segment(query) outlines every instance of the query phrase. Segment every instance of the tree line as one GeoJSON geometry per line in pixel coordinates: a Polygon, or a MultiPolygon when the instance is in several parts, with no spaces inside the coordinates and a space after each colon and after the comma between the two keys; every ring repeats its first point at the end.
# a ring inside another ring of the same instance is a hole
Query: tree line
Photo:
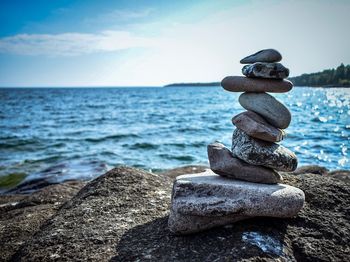
{"type": "Polygon", "coordinates": [[[321,72],[314,73],[308,74],[302,74],[301,76],[293,77],[289,78],[295,86],[345,86],[350,87],[350,65],[346,65],[345,67],[343,63],[335,69],[328,69],[321,72]]]}

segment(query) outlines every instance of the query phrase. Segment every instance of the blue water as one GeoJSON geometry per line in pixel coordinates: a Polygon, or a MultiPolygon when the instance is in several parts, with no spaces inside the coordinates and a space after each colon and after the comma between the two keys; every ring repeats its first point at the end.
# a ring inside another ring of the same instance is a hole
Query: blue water
{"type": "MultiPolygon", "coordinates": [[[[90,88],[78,89],[0,89],[0,176],[16,172],[28,173],[28,178],[47,177],[57,181],[76,178],[81,179],[89,179],[97,176],[116,165],[123,164],[155,171],[191,164],[207,164],[206,146],[217,139],[230,147],[230,140],[233,129],[230,118],[243,110],[238,102],[239,94],[226,92],[221,87],[174,87],[170,88],[114,88],[94,89],[90,88]]],[[[299,165],[318,164],[331,169],[350,169],[348,152],[350,133],[350,89],[340,88],[325,89],[323,88],[294,88],[290,93],[274,95],[289,107],[294,118],[287,131],[288,135],[282,144],[294,151],[299,158],[299,165]]]]}

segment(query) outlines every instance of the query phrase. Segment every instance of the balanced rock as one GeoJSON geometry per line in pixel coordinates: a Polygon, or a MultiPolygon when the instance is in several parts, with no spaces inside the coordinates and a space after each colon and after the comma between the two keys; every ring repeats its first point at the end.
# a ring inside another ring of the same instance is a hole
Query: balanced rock
{"type": "Polygon", "coordinates": [[[283,131],[271,125],[263,118],[259,115],[252,111],[246,111],[237,115],[232,118],[232,123],[238,128],[242,130],[247,134],[252,137],[271,142],[278,142],[282,140],[284,135],[283,131]]]}
{"type": "Polygon", "coordinates": [[[291,151],[284,147],[275,143],[265,141],[253,138],[249,136],[239,129],[237,129],[233,132],[232,141],[232,150],[233,156],[237,157],[246,162],[253,165],[259,165],[271,168],[280,171],[290,172],[296,170],[298,162],[296,155],[291,151]]]}
{"type": "Polygon", "coordinates": [[[282,56],[277,50],[273,49],[265,49],[257,52],[244,58],[239,62],[242,64],[249,64],[257,62],[266,62],[270,63],[274,62],[278,62],[282,60],[282,56]]]}
{"type": "Polygon", "coordinates": [[[244,219],[263,216],[274,217],[292,217],[296,215],[302,207],[305,200],[305,196],[302,190],[288,185],[280,184],[273,185],[261,184],[247,182],[225,178],[214,174],[210,169],[205,172],[198,174],[184,175],[177,177],[174,183],[172,195],[172,203],[168,223],[170,231],[176,234],[188,234],[223,225],[229,224],[244,219]]]}
{"type": "Polygon", "coordinates": [[[243,180],[258,183],[275,184],[280,182],[282,178],[277,172],[271,169],[261,166],[250,165],[239,159],[234,157],[233,156],[230,150],[220,143],[211,143],[207,148],[209,161],[211,170],[217,174],[225,177],[243,180]]]}
{"type": "Polygon", "coordinates": [[[282,93],[290,91],[293,87],[293,83],[287,80],[265,79],[255,79],[239,76],[229,76],[224,78],[221,82],[221,86],[226,90],[232,92],[265,92],[278,93],[282,93]]]}
{"type": "Polygon", "coordinates": [[[247,110],[253,111],[258,114],[264,117],[265,120],[277,128],[284,129],[288,127],[291,121],[291,114],[289,110],[280,102],[272,96],[266,93],[242,93],[239,98],[239,104],[247,110]]]}
{"type": "Polygon", "coordinates": [[[285,78],[289,76],[289,69],[285,67],[280,63],[268,63],[258,62],[250,65],[246,65],[242,68],[242,72],[245,76],[249,77],[264,78],[281,79],[285,78]]]}

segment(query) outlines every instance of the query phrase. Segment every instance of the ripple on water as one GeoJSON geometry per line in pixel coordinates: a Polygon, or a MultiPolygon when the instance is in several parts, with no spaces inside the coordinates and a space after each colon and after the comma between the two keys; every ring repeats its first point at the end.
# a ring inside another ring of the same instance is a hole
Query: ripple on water
{"type": "Polygon", "coordinates": [[[100,137],[96,137],[85,138],[85,141],[90,142],[101,142],[109,140],[118,140],[126,138],[137,138],[138,136],[139,135],[131,134],[118,134],[116,135],[111,135],[100,137]]]}

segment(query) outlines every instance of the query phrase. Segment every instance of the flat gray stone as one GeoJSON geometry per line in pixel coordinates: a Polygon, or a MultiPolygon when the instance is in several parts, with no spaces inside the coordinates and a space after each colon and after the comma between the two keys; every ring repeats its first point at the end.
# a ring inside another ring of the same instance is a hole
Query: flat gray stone
{"type": "Polygon", "coordinates": [[[286,148],[278,144],[257,139],[253,138],[249,136],[239,129],[237,129],[233,132],[232,141],[232,152],[234,157],[237,157],[246,162],[250,164],[268,167],[274,169],[278,171],[282,171],[289,172],[294,171],[297,167],[298,162],[296,156],[293,152],[286,148]]]}
{"type": "Polygon", "coordinates": [[[249,64],[257,62],[266,62],[270,63],[274,62],[278,62],[282,60],[282,56],[281,55],[277,50],[273,49],[265,49],[257,52],[244,58],[239,62],[242,64],[249,64]]]}
{"type": "Polygon", "coordinates": [[[278,93],[282,93],[290,91],[293,87],[292,81],[284,80],[271,79],[257,78],[251,78],[240,76],[229,76],[224,78],[221,82],[221,86],[226,90],[232,92],[258,92],[256,93],[265,92],[278,93]]]}
{"type": "Polygon", "coordinates": [[[270,185],[253,183],[224,178],[215,174],[208,169],[205,173],[178,176],[173,185],[171,209],[169,217],[168,224],[170,231],[176,234],[189,234],[215,227],[233,223],[240,220],[249,218],[262,216],[286,218],[295,216],[302,208],[305,200],[305,196],[302,190],[291,186],[282,184],[270,185]]]}
{"type": "Polygon", "coordinates": [[[265,141],[272,142],[278,142],[282,140],[284,135],[283,131],[271,125],[262,117],[256,113],[252,111],[246,111],[237,115],[232,118],[232,123],[238,128],[242,130],[247,134],[252,137],[260,139],[265,141]]]}
{"type": "Polygon", "coordinates": [[[211,144],[207,146],[208,157],[210,165],[211,170],[217,174],[225,177],[243,180],[251,182],[259,183],[274,184],[278,183],[282,181],[281,175],[272,169],[261,166],[252,165],[248,164],[241,160],[237,158],[233,157],[232,152],[222,144],[217,142],[211,144]]]}
{"type": "Polygon", "coordinates": [[[266,93],[242,93],[239,98],[239,102],[243,108],[254,112],[260,115],[268,122],[272,125],[277,128],[284,129],[288,127],[291,121],[291,114],[287,107],[286,107],[280,102],[272,96],[266,93]]]}
{"type": "Polygon", "coordinates": [[[245,76],[249,77],[258,78],[279,79],[287,78],[289,75],[289,69],[285,67],[280,63],[269,63],[257,62],[255,63],[250,65],[246,65],[242,68],[242,72],[245,76]]]}

